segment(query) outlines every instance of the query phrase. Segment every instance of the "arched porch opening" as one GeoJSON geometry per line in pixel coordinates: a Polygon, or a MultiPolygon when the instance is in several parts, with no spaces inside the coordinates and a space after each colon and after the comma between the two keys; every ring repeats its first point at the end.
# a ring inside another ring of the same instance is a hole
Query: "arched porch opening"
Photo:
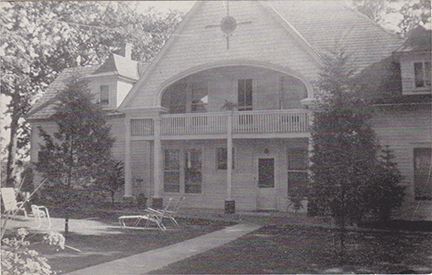
{"type": "Polygon", "coordinates": [[[160,106],[167,108],[171,114],[220,112],[226,102],[232,103],[238,111],[267,110],[292,109],[303,109],[304,107],[301,101],[307,98],[311,98],[311,89],[309,85],[299,77],[286,71],[257,66],[245,65],[226,65],[215,67],[202,69],[198,71],[192,71],[188,74],[176,77],[164,85],[160,93],[158,98],[160,106]]]}

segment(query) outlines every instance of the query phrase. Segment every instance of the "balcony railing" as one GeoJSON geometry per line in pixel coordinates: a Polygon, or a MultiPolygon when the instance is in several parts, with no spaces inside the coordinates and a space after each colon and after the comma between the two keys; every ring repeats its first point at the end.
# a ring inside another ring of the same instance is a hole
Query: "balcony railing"
{"type": "MultiPolygon", "coordinates": [[[[305,110],[265,110],[261,111],[245,111],[205,113],[175,114],[167,114],[161,116],[161,135],[186,135],[209,134],[222,134],[227,133],[228,117],[232,116],[231,125],[233,133],[284,133],[307,132],[309,129],[309,113],[305,110]]],[[[138,120],[133,121],[132,134],[135,136],[140,135],[144,136],[153,135],[153,125],[147,118],[141,122],[138,120]]]]}

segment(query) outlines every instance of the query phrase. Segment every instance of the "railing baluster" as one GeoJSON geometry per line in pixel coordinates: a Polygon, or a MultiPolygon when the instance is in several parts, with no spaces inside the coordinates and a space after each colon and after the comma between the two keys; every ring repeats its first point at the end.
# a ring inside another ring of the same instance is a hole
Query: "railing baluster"
{"type": "MultiPolygon", "coordinates": [[[[233,133],[278,133],[301,132],[308,131],[309,123],[309,114],[302,110],[268,110],[264,111],[245,111],[229,113],[182,114],[176,114],[162,115],[162,119],[161,130],[163,135],[178,135],[201,134],[226,133],[227,116],[232,114],[232,129],[233,133]]],[[[153,135],[153,119],[137,119],[133,124],[131,128],[133,135],[137,136],[153,135]]]]}

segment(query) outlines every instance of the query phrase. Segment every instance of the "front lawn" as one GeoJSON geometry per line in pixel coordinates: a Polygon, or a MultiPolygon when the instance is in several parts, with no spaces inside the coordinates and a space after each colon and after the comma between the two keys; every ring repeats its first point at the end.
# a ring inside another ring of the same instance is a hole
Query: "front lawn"
{"type": "Polygon", "coordinates": [[[266,226],[237,240],[226,245],[188,259],[170,265],[166,268],[153,272],[159,274],[212,274],[256,274],[275,273],[279,274],[296,273],[427,273],[432,273],[432,233],[423,231],[381,230],[348,231],[345,236],[345,247],[342,260],[341,256],[339,230],[330,228],[310,227],[299,225],[280,224],[266,226]]]}
{"type": "Polygon", "coordinates": [[[65,273],[125,257],[155,249],[173,244],[221,229],[233,223],[217,222],[195,219],[185,219],[181,218],[177,219],[180,225],[178,228],[169,227],[165,233],[158,230],[133,230],[129,229],[120,231],[118,233],[105,235],[83,235],[71,234],[65,235],[66,241],[66,245],[80,250],[80,252],[67,247],[63,250],[57,251],[57,247],[50,246],[43,242],[43,235],[29,235],[27,240],[31,242],[30,248],[35,250],[48,259],[48,263],[56,273],[65,273]]]}

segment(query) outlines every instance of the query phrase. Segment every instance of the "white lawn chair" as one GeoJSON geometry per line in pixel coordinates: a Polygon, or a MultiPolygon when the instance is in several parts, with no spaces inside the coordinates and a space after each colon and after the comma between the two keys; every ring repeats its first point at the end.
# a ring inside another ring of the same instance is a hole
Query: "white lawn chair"
{"type": "Polygon", "coordinates": [[[47,229],[49,229],[51,226],[51,222],[49,213],[48,209],[44,206],[31,205],[32,212],[34,216],[35,220],[38,224],[37,228],[40,228],[42,225],[42,221],[44,221],[48,223],[48,225],[47,229]]]}
{"type": "MultiPolygon", "coordinates": [[[[176,217],[182,203],[185,199],[184,195],[183,197],[180,197],[175,204],[171,204],[171,208],[166,210],[164,218],[169,218],[174,225],[175,226],[179,226],[179,225],[175,218],[176,217]]],[[[144,211],[151,214],[152,213],[157,213],[161,214],[161,210],[157,210],[152,208],[148,208],[144,211]]]]}
{"type": "Polygon", "coordinates": [[[160,211],[152,213],[148,212],[143,215],[126,215],[119,217],[119,221],[123,229],[150,229],[150,225],[153,223],[156,224],[161,231],[166,231],[166,227],[163,223],[163,219],[166,218],[166,212],[172,202],[172,198],[170,198],[167,203],[164,209],[160,211]],[[144,226],[140,226],[140,222],[145,219],[145,223],[144,226]],[[132,225],[127,225],[127,220],[132,220],[132,225]]]}
{"type": "Polygon", "coordinates": [[[5,212],[10,215],[13,214],[18,211],[23,211],[24,213],[25,218],[27,218],[27,212],[24,207],[24,202],[18,202],[16,199],[16,195],[13,187],[5,187],[5,188],[1,188],[1,194],[4,206],[5,212]]]}

